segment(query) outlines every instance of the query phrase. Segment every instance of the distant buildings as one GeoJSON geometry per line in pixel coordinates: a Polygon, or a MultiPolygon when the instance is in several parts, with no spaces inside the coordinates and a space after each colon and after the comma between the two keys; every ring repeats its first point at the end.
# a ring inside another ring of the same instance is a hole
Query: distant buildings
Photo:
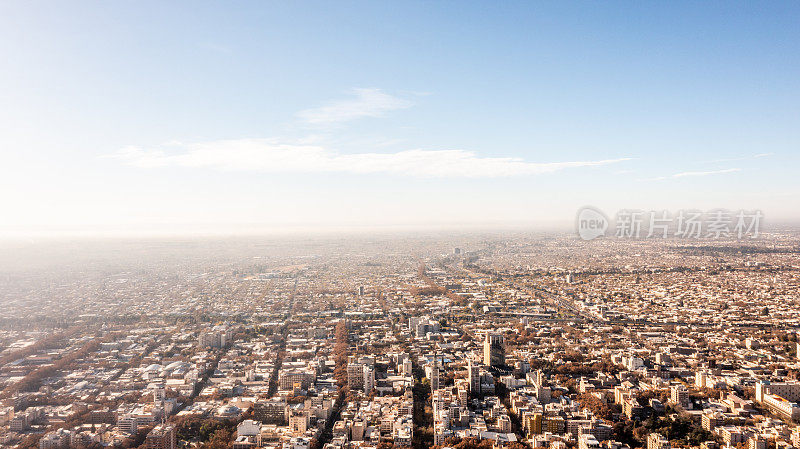
{"type": "MultiPolygon", "coordinates": [[[[418,393],[421,366],[430,382],[433,442],[442,445],[450,438],[475,438],[503,449],[516,440],[510,417],[517,416],[533,449],[631,449],[614,440],[613,426],[623,423],[637,429],[648,449],[669,449],[668,435],[647,434],[641,421],[654,414],[677,413],[694,406],[689,431],[696,436],[700,427],[714,434],[714,441],[702,442],[699,448],[786,449],[800,446],[800,431],[791,420],[800,418],[800,384],[795,383],[794,345],[783,330],[759,325],[770,320],[798,326],[797,312],[786,299],[800,290],[795,268],[761,274],[731,260],[731,268],[720,266],[717,257],[729,263],[728,256],[642,245],[642,262],[627,258],[624,243],[608,240],[610,257],[596,257],[591,269],[572,266],[585,260],[569,251],[567,262],[562,259],[563,240],[532,247],[513,243],[484,251],[475,263],[436,250],[435,268],[425,271],[429,279],[419,279],[418,259],[402,257],[402,252],[365,266],[361,257],[347,263],[299,258],[308,274],[264,276],[249,272],[249,258],[235,276],[220,275],[177,287],[175,296],[123,306],[136,312],[173,310],[177,316],[236,314],[237,319],[213,327],[205,321],[134,324],[126,332],[112,332],[97,348],[43,383],[40,391],[24,391],[6,399],[0,409],[0,446],[11,447],[33,432],[40,433],[40,449],[77,449],[82,444],[120,442],[137,434],[146,447],[172,448],[169,426],[148,430],[171,415],[240,420],[231,449],[283,448],[307,449],[329,424],[332,430],[321,449],[361,449],[412,444],[414,393],[418,393]],[[769,302],[772,316],[752,315],[750,297],[769,302]],[[71,399],[62,405],[39,405],[47,394],[71,399]],[[507,401],[495,395],[495,375],[509,390],[507,401]],[[194,395],[196,400],[179,409],[175,398],[194,395]],[[223,287],[203,294],[205,281],[223,287]],[[703,326],[730,321],[742,326],[703,326]],[[534,262],[529,255],[535,252],[548,259],[534,262]],[[445,285],[448,295],[427,285],[445,285]],[[688,259],[713,269],[693,268],[688,259]],[[479,314],[483,307],[502,313],[479,314]],[[345,381],[350,388],[339,402],[345,381]],[[676,406],[667,409],[658,397],[676,406]],[[581,322],[565,327],[561,320],[581,322]],[[662,271],[661,265],[680,269],[662,271]]],[[[8,357],[0,377],[7,385],[83,347],[93,336],[78,332],[62,347],[32,350],[29,357],[8,357]]],[[[13,330],[0,337],[13,342],[7,352],[17,351],[41,339],[42,333],[13,330]]],[[[124,297],[120,284],[110,282],[116,297],[124,297]]]]}

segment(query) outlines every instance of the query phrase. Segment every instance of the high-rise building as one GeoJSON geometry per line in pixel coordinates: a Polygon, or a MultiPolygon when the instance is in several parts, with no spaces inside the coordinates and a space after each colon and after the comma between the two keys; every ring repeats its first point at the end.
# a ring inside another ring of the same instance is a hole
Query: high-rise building
{"type": "Polygon", "coordinates": [[[363,367],[363,386],[365,394],[371,393],[375,386],[375,371],[371,366],[365,365],[363,367]]]}
{"type": "Polygon", "coordinates": [[[439,370],[438,361],[435,355],[431,367],[431,388],[432,392],[438,390],[440,386],[439,370]]]}
{"type": "Polygon", "coordinates": [[[704,413],[701,418],[701,424],[704,430],[709,431],[714,431],[714,429],[720,426],[724,425],[724,415],[718,412],[712,413],[704,413]]]}
{"type": "Polygon", "coordinates": [[[748,441],[748,449],[766,449],[767,445],[765,439],[759,435],[755,435],[750,437],[748,441]]]}
{"type": "Polygon", "coordinates": [[[154,404],[158,405],[162,405],[166,398],[166,393],[165,388],[162,384],[153,389],[153,400],[154,404]]]}
{"type": "Polygon", "coordinates": [[[274,424],[285,425],[287,418],[287,403],[285,398],[275,398],[265,401],[258,401],[252,406],[253,414],[253,418],[258,421],[267,424],[274,424]]]}
{"type": "Polygon", "coordinates": [[[647,449],[670,449],[669,441],[660,434],[656,433],[649,433],[647,441],[647,449]]]}
{"type": "Polygon", "coordinates": [[[125,414],[127,415],[122,416],[117,419],[117,426],[120,431],[131,434],[136,434],[138,430],[138,421],[137,417],[130,414],[125,414]]]}
{"type": "Polygon", "coordinates": [[[476,395],[480,394],[480,368],[474,364],[471,358],[468,362],[468,366],[467,368],[468,372],[469,390],[471,394],[476,395]]]}
{"type": "Polygon", "coordinates": [[[682,385],[678,385],[671,388],[671,402],[676,405],[686,408],[689,406],[689,394],[687,389],[682,385]]]}
{"type": "Polygon", "coordinates": [[[790,402],[796,402],[800,401],[800,383],[794,382],[772,383],[768,381],[760,381],[756,383],[755,390],[755,400],[758,402],[763,402],[766,395],[777,395],[790,402]]]}
{"type": "Polygon", "coordinates": [[[469,393],[467,389],[464,385],[458,386],[457,393],[458,405],[461,407],[467,407],[468,405],[469,393]]]}
{"type": "Polygon", "coordinates": [[[295,436],[300,436],[304,435],[308,428],[309,418],[307,414],[302,410],[292,410],[290,414],[288,421],[290,430],[295,436]]]}
{"type": "Polygon", "coordinates": [[[202,331],[198,337],[198,343],[200,347],[223,348],[229,343],[229,332],[227,327],[220,325],[208,330],[202,331]]]}
{"type": "Polygon", "coordinates": [[[404,359],[402,363],[402,367],[401,371],[404,377],[405,376],[411,376],[412,374],[413,368],[413,364],[411,360],[409,359],[404,359]]]}
{"type": "Polygon", "coordinates": [[[497,422],[498,430],[502,433],[507,433],[512,432],[512,424],[509,416],[505,414],[499,416],[497,422]]]}
{"type": "Polygon", "coordinates": [[[350,436],[352,441],[363,441],[366,427],[366,423],[361,419],[357,419],[353,421],[351,428],[351,434],[350,436]]]}
{"type": "Polygon", "coordinates": [[[698,388],[703,388],[707,386],[707,381],[708,377],[707,372],[703,369],[701,369],[696,372],[695,377],[695,387],[698,388]]]}
{"type": "Polygon", "coordinates": [[[441,326],[439,322],[428,318],[425,318],[417,323],[415,330],[415,335],[418,337],[425,337],[429,333],[439,333],[441,326]]]}
{"type": "Polygon", "coordinates": [[[551,400],[552,396],[552,392],[550,388],[546,386],[536,385],[534,389],[538,402],[542,404],[548,404],[551,400]]]}
{"type": "Polygon", "coordinates": [[[505,355],[504,338],[502,335],[498,334],[487,333],[485,337],[484,346],[484,364],[488,366],[500,366],[505,364],[505,355]]]}
{"type": "Polygon", "coordinates": [[[543,419],[543,431],[556,434],[560,434],[564,433],[565,429],[565,419],[560,416],[549,416],[543,419]]]}
{"type": "Polygon", "coordinates": [[[315,372],[307,370],[290,369],[288,370],[281,370],[279,377],[279,388],[282,390],[291,390],[298,386],[303,390],[309,389],[315,378],[315,372]]]}
{"type": "Polygon", "coordinates": [[[544,386],[545,384],[545,379],[544,372],[540,369],[538,370],[537,370],[534,377],[535,379],[535,384],[538,386],[544,386]]]}
{"type": "Polygon", "coordinates": [[[527,418],[525,422],[529,435],[537,435],[542,433],[543,417],[542,413],[535,413],[525,417],[527,418]]]}
{"type": "Polygon", "coordinates": [[[151,430],[146,437],[145,446],[148,449],[175,449],[176,445],[176,438],[174,425],[168,424],[159,424],[151,430]]]}
{"type": "Polygon", "coordinates": [[[351,390],[363,389],[364,385],[364,364],[351,362],[347,364],[348,385],[351,390]]]}

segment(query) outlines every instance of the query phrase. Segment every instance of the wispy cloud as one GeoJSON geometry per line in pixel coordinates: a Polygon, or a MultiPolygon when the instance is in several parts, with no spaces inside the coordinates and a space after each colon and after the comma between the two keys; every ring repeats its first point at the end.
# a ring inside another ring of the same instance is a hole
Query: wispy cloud
{"type": "Polygon", "coordinates": [[[759,153],[754,155],[748,156],[744,156],[729,158],[718,159],[705,161],[703,162],[707,163],[715,163],[732,162],[743,161],[747,160],[764,158],[773,156],[776,153],[772,152],[765,153],[759,153]]]}
{"type": "Polygon", "coordinates": [[[713,175],[720,174],[731,173],[741,171],[741,168],[732,168],[728,169],[725,169],[709,171],[689,171],[685,172],[677,173],[671,176],[673,178],[692,177],[713,175]]]}
{"type": "Polygon", "coordinates": [[[473,152],[461,150],[429,150],[415,149],[389,153],[361,153],[343,154],[321,146],[283,143],[267,139],[237,139],[178,145],[177,152],[158,149],[146,149],[138,147],[127,147],[110,156],[132,166],[143,167],[187,167],[208,168],[229,171],[251,171],[269,173],[310,173],[391,174],[427,177],[493,178],[550,173],[571,168],[599,166],[631,160],[627,158],[581,161],[549,162],[529,162],[519,158],[505,157],[482,157],[473,152]]]}
{"type": "Polygon", "coordinates": [[[698,177],[714,175],[721,174],[732,173],[741,171],[741,168],[731,168],[727,169],[716,170],[706,171],[689,171],[677,173],[670,175],[651,178],[645,180],[659,180],[676,179],[688,177],[698,177]]]}
{"type": "Polygon", "coordinates": [[[390,111],[407,108],[413,105],[411,101],[393,96],[375,88],[358,88],[352,90],[353,98],[333,102],[320,107],[301,111],[295,115],[303,121],[312,125],[335,125],[361,118],[370,117],[379,117],[390,111]]]}

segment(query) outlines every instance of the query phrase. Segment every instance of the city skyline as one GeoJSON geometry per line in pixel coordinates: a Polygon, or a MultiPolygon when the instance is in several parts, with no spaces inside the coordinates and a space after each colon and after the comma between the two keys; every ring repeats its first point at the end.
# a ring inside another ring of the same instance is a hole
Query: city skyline
{"type": "Polygon", "coordinates": [[[378,1],[5,1],[0,7],[0,449],[800,449],[800,185],[794,172],[800,161],[800,2],[378,1]]]}

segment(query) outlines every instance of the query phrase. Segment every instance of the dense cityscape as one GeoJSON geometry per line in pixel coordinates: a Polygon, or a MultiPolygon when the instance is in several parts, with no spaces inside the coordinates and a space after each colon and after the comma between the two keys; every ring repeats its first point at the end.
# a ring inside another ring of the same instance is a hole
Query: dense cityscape
{"type": "Polygon", "coordinates": [[[0,449],[800,449],[800,49],[800,0],[733,1],[327,0],[0,0],[0,449]]]}
{"type": "Polygon", "coordinates": [[[547,233],[419,234],[277,238],[48,241],[6,243],[0,261],[0,389],[0,443],[3,447],[53,449],[125,448],[416,449],[550,448],[554,449],[701,448],[775,449],[800,447],[800,349],[797,332],[800,322],[800,233],[770,232],[752,240],[632,239],[605,238],[586,242],[571,234],[547,233]]]}

